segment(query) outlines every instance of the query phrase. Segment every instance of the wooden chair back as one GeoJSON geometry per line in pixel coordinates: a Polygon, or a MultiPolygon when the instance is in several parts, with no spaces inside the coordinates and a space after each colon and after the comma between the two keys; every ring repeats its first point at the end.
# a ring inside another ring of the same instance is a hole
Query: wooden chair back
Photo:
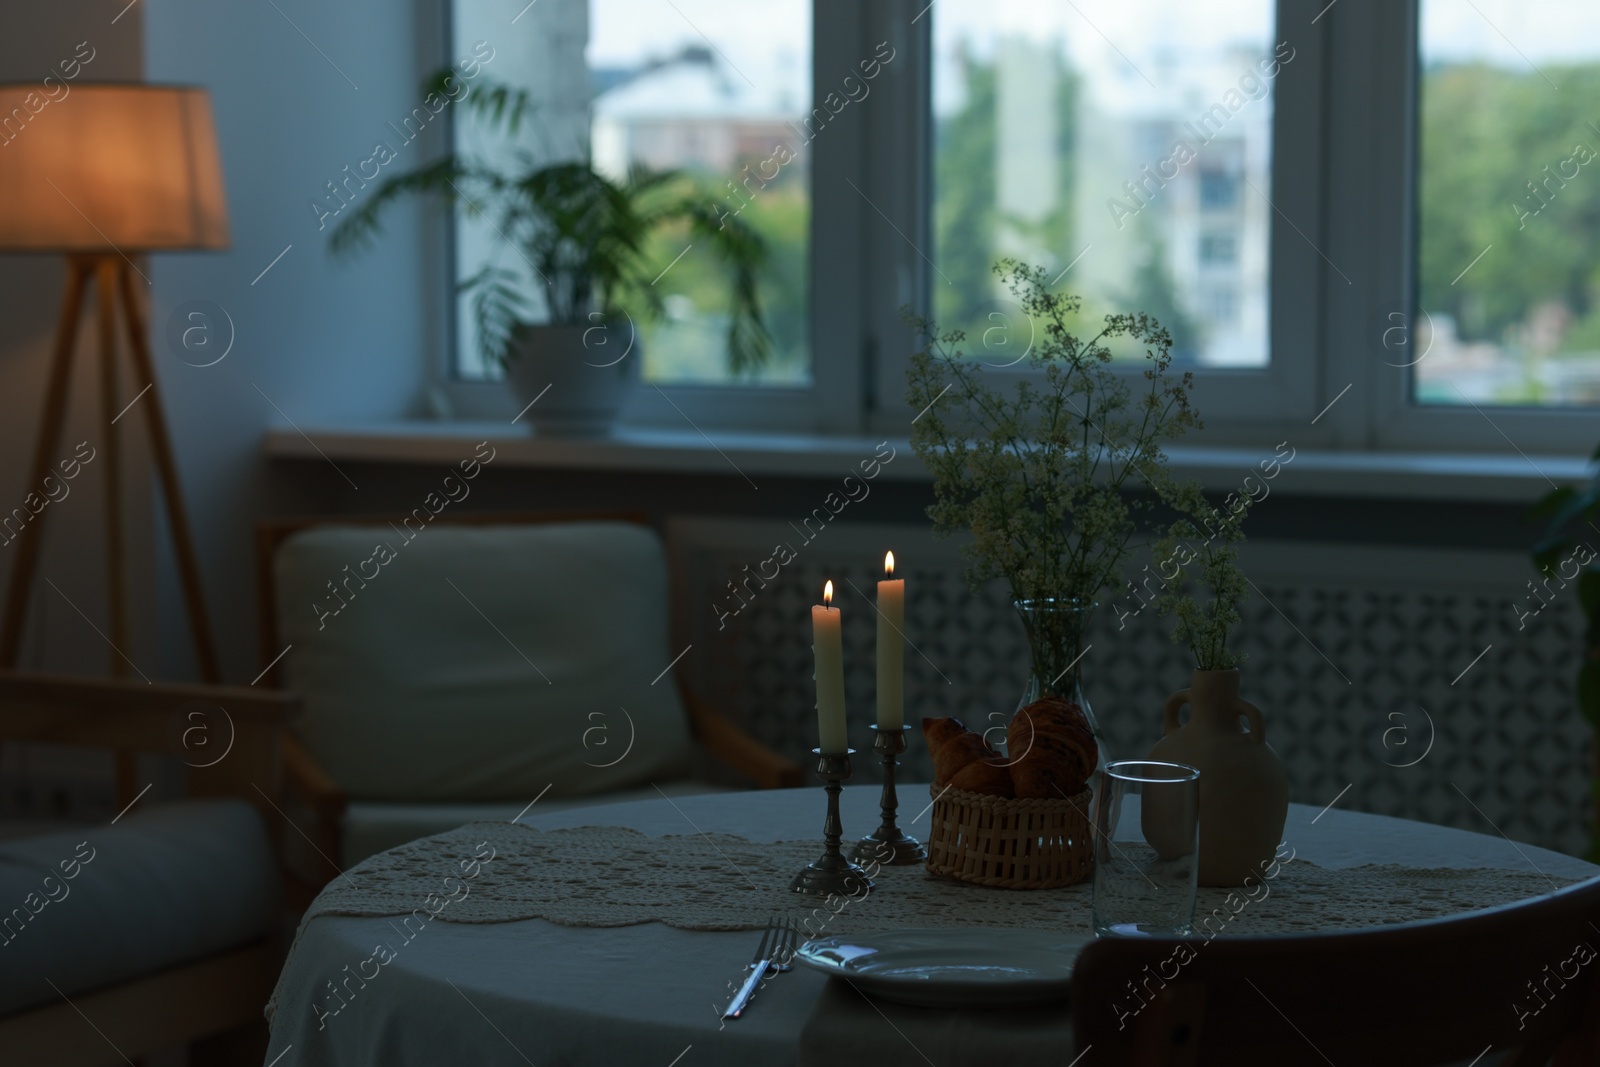
{"type": "Polygon", "coordinates": [[[1560,1050],[1555,1063],[1600,1063],[1595,1026],[1600,1002],[1600,876],[1538,898],[1463,916],[1340,935],[1203,939],[1100,939],[1086,947],[1075,966],[1071,991],[1073,1028],[1083,1064],[1132,1064],[1138,1067],[1269,1063],[1405,1065],[1460,1063],[1533,1065],[1545,1063],[1560,1050]]]}
{"type": "MultiPolygon", "coordinates": [[[[276,842],[284,821],[272,804],[284,781],[282,744],[285,728],[301,704],[296,695],[255,688],[166,683],[0,672],[0,741],[98,746],[121,752],[152,752],[178,756],[185,762],[189,797],[242,797],[257,806],[276,842]]],[[[119,797],[119,804],[132,803],[132,797],[119,797]]]]}

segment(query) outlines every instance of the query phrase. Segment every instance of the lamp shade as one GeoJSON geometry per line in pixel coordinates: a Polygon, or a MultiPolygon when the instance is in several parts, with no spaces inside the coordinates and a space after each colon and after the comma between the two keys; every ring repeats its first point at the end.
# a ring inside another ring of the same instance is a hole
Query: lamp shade
{"type": "Polygon", "coordinates": [[[54,99],[39,82],[0,85],[0,250],[87,252],[222,249],[228,244],[227,217],[216,137],[207,93],[196,87],[93,83],[57,83],[54,99]]]}

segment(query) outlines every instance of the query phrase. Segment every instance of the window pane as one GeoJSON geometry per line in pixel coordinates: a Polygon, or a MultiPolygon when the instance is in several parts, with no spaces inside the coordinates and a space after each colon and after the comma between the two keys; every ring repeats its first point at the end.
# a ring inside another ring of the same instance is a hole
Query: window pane
{"type": "Polygon", "coordinates": [[[1422,0],[1420,33],[1419,216],[1415,400],[1431,404],[1571,405],[1600,403],[1600,164],[1596,164],[1600,90],[1600,4],[1585,0],[1422,0]]]}
{"type": "Polygon", "coordinates": [[[1271,129],[1274,79],[1295,51],[1275,45],[1273,0],[1235,0],[1199,5],[1183,0],[942,0],[933,8],[935,163],[933,312],[941,326],[965,328],[974,354],[1011,358],[1013,305],[989,267],[1004,256],[1042,265],[1063,287],[1084,297],[1083,322],[1092,331],[1106,312],[1145,311],[1157,316],[1174,336],[1175,357],[1189,364],[1261,368],[1268,364],[1271,129]]]}
{"type": "MultiPolygon", "coordinates": [[[[639,325],[646,380],[664,384],[810,384],[809,295],[810,161],[799,125],[811,96],[811,13],[809,0],[766,0],[758,6],[737,0],[572,0],[526,7],[506,48],[504,25],[522,4],[493,0],[454,0],[454,37],[457,42],[489,38],[500,50],[488,73],[531,91],[542,106],[512,152],[471,116],[457,115],[457,148],[510,163],[520,154],[539,163],[581,159],[587,151],[596,170],[620,181],[637,165],[682,172],[673,194],[695,195],[762,236],[770,253],[759,287],[764,318],[773,339],[773,357],[754,373],[734,374],[727,359],[731,277],[708,239],[691,235],[687,221],[667,223],[645,244],[653,283],[643,287],[660,299],[660,312],[652,315],[642,292],[622,302],[639,325]]],[[[530,276],[515,250],[485,222],[462,212],[457,215],[457,278],[469,278],[487,262],[530,276]]],[[[458,303],[458,361],[464,376],[489,376],[478,348],[470,295],[458,303]]],[[[542,314],[542,283],[524,282],[537,318],[542,314]]]]}

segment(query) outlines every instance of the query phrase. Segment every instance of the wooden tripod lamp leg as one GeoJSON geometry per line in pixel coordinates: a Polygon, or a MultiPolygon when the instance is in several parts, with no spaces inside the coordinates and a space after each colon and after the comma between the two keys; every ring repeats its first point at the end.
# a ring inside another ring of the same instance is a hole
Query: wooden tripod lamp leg
{"type": "MultiPolygon", "coordinates": [[[[100,379],[107,489],[105,525],[106,530],[111,640],[118,650],[126,650],[128,636],[119,442],[115,423],[124,413],[118,405],[115,340],[116,303],[120,299],[128,332],[135,377],[151,384],[150,395],[139,402],[149,407],[146,417],[173,538],[200,671],[206,683],[221,683],[221,670],[202,589],[200,569],[151,358],[142,315],[127,263],[118,257],[72,256],[30,475],[28,490],[38,492],[51,468],[64,425],[78,325],[90,275],[95,275],[101,360],[100,379]]],[[[38,560],[44,514],[25,523],[18,532],[0,631],[0,669],[16,667],[38,560]]],[[[111,663],[116,676],[127,674],[127,661],[114,651],[111,663]]],[[[0,542],[5,536],[4,515],[0,515],[0,542]]]]}
{"type": "Polygon", "coordinates": [[[116,261],[103,256],[96,266],[97,322],[101,352],[100,377],[105,456],[104,484],[106,489],[105,510],[109,630],[112,647],[111,666],[113,677],[127,676],[128,619],[126,597],[124,531],[121,492],[121,455],[116,421],[119,415],[115,330],[116,322],[116,261]]]}
{"type": "MultiPolygon", "coordinates": [[[[58,446],[64,422],[79,320],[88,276],[95,264],[92,258],[74,256],[69,258],[69,276],[56,332],[55,345],[27,488],[31,493],[40,491],[58,446]]],[[[23,526],[18,534],[0,634],[0,668],[16,668],[41,542],[42,528],[45,517],[42,513],[23,526]]]]}
{"type": "Polygon", "coordinates": [[[127,263],[118,263],[118,278],[136,378],[152,383],[149,395],[142,401],[162,487],[200,672],[205,682],[215,684],[221,683],[221,671],[202,588],[201,575],[166,422],[140,309],[127,263]]]}
{"type": "MultiPolygon", "coordinates": [[[[112,647],[111,664],[113,677],[125,677],[129,672],[127,653],[129,636],[125,563],[124,523],[121,493],[122,467],[119,435],[116,423],[123,413],[119,398],[116,341],[117,276],[120,264],[117,258],[101,257],[96,267],[97,324],[101,353],[100,376],[102,417],[104,421],[106,509],[105,516],[109,629],[112,647]]],[[[119,807],[132,804],[138,793],[138,755],[133,749],[115,750],[115,781],[119,807]]]]}

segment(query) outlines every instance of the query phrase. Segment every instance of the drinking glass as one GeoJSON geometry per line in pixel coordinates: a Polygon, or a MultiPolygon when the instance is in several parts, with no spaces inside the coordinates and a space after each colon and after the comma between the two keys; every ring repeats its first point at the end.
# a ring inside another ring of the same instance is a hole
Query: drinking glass
{"type": "Polygon", "coordinates": [[[1191,933],[1196,905],[1199,836],[1199,770],[1188,765],[1146,760],[1125,760],[1108,763],[1100,772],[1094,810],[1095,865],[1092,909],[1095,935],[1185,936],[1191,933]]]}

